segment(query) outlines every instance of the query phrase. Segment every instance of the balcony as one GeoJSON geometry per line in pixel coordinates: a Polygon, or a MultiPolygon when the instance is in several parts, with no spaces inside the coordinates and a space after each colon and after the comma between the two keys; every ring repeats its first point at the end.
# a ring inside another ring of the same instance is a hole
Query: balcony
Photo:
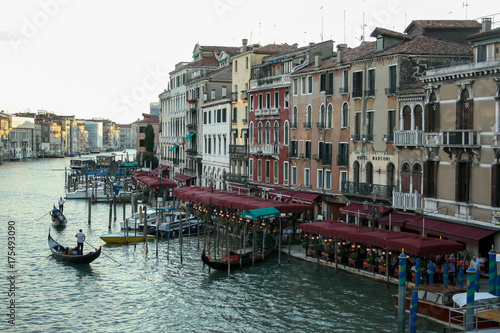
{"type": "Polygon", "coordinates": [[[237,102],[238,100],[238,93],[236,92],[232,92],[231,94],[232,98],[232,102],[237,102]]]}
{"type": "Polygon", "coordinates": [[[321,155],[317,154],[313,154],[312,157],[313,155],[313,159],[318,161],[322,159],[321,155]]]}
{"type": "Polygon", "coordinates": [[[388,134],[384,135],[384,139],[383,137],[384,142],[394,142],[394,134],[388,134]]]}
{"type": "Polygon", "coordinates": [[[333,95],[333,89],[327,89],[320,91],[326,95],[333,95]]]}
{"type": "Polygon", "coordinates": [[[227,173],[226,176],[226,181],[231,182],[245,184],[248,182],[248,175],[240,174],[227,173]]]}
{"type": "Polygon", "coordinates": [[[280,151],[280,147],[279,144],[259,144],[257,145],[251,145],[250,148],[250,153],[254,155],[270,155],[275,156],[279,155],[280,151]]]}
{"type": "Polygon", "coordinates": [[[362,141],[361,140],[361,135],[359,134],[355,134],[351,135],[351,141],[356,142],[362,141]]]}
{"type": "Polygon", "coordinates": [[[316,124],[318,129],[325,129],[326,126],[324,122],[317,122],[316,124]]]}
{"type": "Polygon", "coordinates": [[[375,97],[375,89],[368,89],[370,90],[365,90],[364,93],[365,96],[368,97],[375,97]]]}
{"type": "Polygon", "coordinates": [[[339,93],[342,94],[348,94],[349,92],[349,88],[347,87],[340,87],[339,89],[339,93]]]}
{"type": "Polygon", "coordinates": [[[310,122],[305,122],[303,123],[304,129],[311,129],[312,127],[312,123],[310,122]]]}
{"type": "Polygon", "coordinates": [[[234,155],[247,156],[248,154],[248,147],[245,145],[231,145],[233,144],[229,145],[229,153],[230,155],[234,155]]]}
{"type": "Polygon", "coordinates": [[[254,113],[255,111],[255,116],[261,116],[262,114],[262,109],[255,109],[254,113]]]}
{"type": "Polygon", "coordinates": [[[480,147],[479,137],[479,131],[469,130],[455,130],[451,131],[442,131],[442,142],[443,146],[453,148],[451,147],[458,148],[469,148],[480,147]]]}
{"type": "Polygon", "coordinates": [[[385,94],[389,96],[390,95],[394,95],[396,92],[396,87],[388,87],[390,88],[385,88],[385,94]]]}
{"type": "Polygon", "coordinates": [[[362,138],[364,142],[373,142],[374,138],[374,135],[372,134],[367,134],[363,135],[363,138],[362,138]]]}
{"type": "Polygon", "coordinates": [[[279,108],[271,108],[270,110],[270,114],[273,115],[279,115],[279,108]]]}
{"type": "Polygon", "coordinates": [[[441,139],[440,134],[441,133],[433,132],[429,133],[425,132],[423,134],[423,145],[426,147],[436,147],[440,146],[441,139]]]}
{"type": "Polygon", "coordinates": [[[398,209],[417,211],[418,210],[422,210],[423,206],[423,198],[422,194],[416,192],[414,193],[405,193],[393,191],[393,208],[398,209]]]}
{"type": "Polygon", "coordinates": [[[390,186],[377,184],[361,183],[357,182],[345,181],[342,184],[342,188],[341,192],[347,197],[354,198],[360,201],[371,200],[371,193],[375,190],[377,193],[377,200],[384,200],[392,203],[394,188],[394,186],[390,186]]]}
{"type": "Polygon", "coordinates": [[[289,74],[284,74],[284,75],[255,79],[250,80],[250,89],[262,88],[267,87],[271,87],[283,85],[289,85],[290,83],[290,78],[289,74]]]}
{"type": "Polygon", "coordinates": [[[248,98],[248,94],[247,90],[243,90],[242,92],[241,90],[241,96],[240,96],[242,100],[247,100],[248,98]]]}
{"type": "Polygon", "coordinates": [[[394,145],[398,147],[418,147],[423,145],[423,130],[396,130],[394,133],[394,145]]]}
{"type": "Polygon", "coordinates": [[[189,155],[193,156],[197,155],[197,149],[193,148],[188,148],[190,149],[186,149],[186,154],[189,155]]]}
{"type": "Polygon", "coordinates": [[[245,125],[248,123],[248,119],[242,119],[242,124],[245,125]]]}
{"type": "Polygon", "coordinates": [[[346,154],[342,155],[338,154],[340,155],[337,155],[337,165],[340,166],[348,166],[349,157],[350,156],[346,154]]]}
{"type": "Polygon", "coordinates": [[[270,109],[269,109],[265,108],[267,109],[262,109],[261,111],[261,115],[265,116],[270,114],[270,109]]]}
{"type": "Polygon", "coordinates": [[[362,97],[362,91],[354,91],[353,89],[352,96],[354,98],[358,98],[362,97]]]}
{"type": "Polygon", "coordinates": [[[298,127],[298,123],[297,121],[293,121],[292,123],[291,121],[291,128],[293,129],[297,129],[298,127]]]}

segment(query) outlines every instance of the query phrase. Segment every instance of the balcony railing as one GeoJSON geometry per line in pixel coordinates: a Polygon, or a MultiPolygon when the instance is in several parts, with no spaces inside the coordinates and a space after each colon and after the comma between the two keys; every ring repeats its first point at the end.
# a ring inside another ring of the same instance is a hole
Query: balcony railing
{"type": "Polygon", "coordinates": [[[362,97],[362,91],[356,91],[358,90],[354,91],[353,89],[352,96],[353,98],[357,98],[362,97]]]}
{"type": "Polygon", "coordinates": [[[325,127],[325,123],[323,122],[317,122],[316,124],[318,129],[324,129],[325,127]]]}
{"type": "Polygon", "coordinates": [[[434,132],[430,133],[423,132],[423,145],[426,147],[437,147],[440,145],[441,139],[441,133],[434,132]]]}
{"type": "Polygon", "coordinates": [[[312,123],[310,122],[304,122],[303,125],[305,129],[311,129],[312,127],[312,123]]]}
{"type": "Polygon", "coordinates": [[[232,102],[237,102],[238,100],[238,93],[236,92],[232,92],[231,94],[232,98],[232,102]]]}
{"type": "Polygon", "coordinates": [[[273,115],[278,115],[279,113],[279,108],[271,108],[270,110],[270,114],[273,115]]]}
{"type": "Polygon", "coordinates": [[[245,145],[229,145],[229,154],[232,155],[245,155],[245,157],[248,153],[248,147],[245,145]]]}
{"type": "Polygon", "coordinates": [[[298,127],[298,123],[299,122],[295,121],[291,123],[291,128],[293,129],[297,129],[298,127]]]}
{"type": "Polygon", "coordinates": [[[231,182],[240,183],[245,184],[243,183],[247,183],[248,179],[248,175],[242,174],[237,174],[230,173],[226,174],[226,181],[231,182]]]}
{"type": "Polygon", "coordinates": [[[349,195],[362,197],[371,198],[372,192],[375,190],[377,194],[377,200],[388,200],[392,201],[393,194],[394,190],[394,186],[390,186],[377,184],[361,183],[357,182],[345,181],[342,184],[342,188],[341,192],[345,195],[349,195]]]}
{"type": "Polygon", "coordinates": [[[284,74],[284,75],[255,79],[250,80],[250,89],[253,89],[263,87],[268,87],[280,85],[289,85],[290,83],[290,78],[289,74],[284,74]]]}
{"type": "Polygon", "coordinates": [[[374,135],[372,134],[367,134],[363,135],[363,141],[368,142],[373,142],[374,138],[374,135]]]}
{"type": "Polygon", "coordinates": [[[394,134],[385,134],[383,140],[386,142],[394,142],[394,134]]]}
{"type": "Polygon", "coordinates": [[[347,87],[340,87],[339,89],[339,93],[342,94],[348,94],[349,90],[349,88],[347,87]]]}
{"type": "Polygon", "coordinates": [[[351,141],[356,142],[362,141],[361,140],[361,135],[359,134],[355,134],[351,135],[351,141]]]}
{"type": "Polygon", "coordinates": [[[242,92],[241,90],[241,99],[246,100],[248,99],[248,94],[247,90],[243,90],[242,92]]]}
{"type": "Polygon", "coordinates": [[[322,159],[321,155],[317,154],[314,154],[312,155],[314,160],[321,160],[322,159]]]}
{"type": "Polygon", "coordinates": [[[442,131],[442,142],[443,146],[452,147],[480,147],[479,136],[479,131],[467,130],[454,130],[452,131],[442,131]]]}
{"type": "Polygon", "coordinates": [[[388,87],[390,88],[385,88],[385,94],[388,95],[394,95],[396,92],[396,87],[388,87]]]}
{"type": "Polygon", "coordinates": [[[422,146],[423,144],[423,131],[419,130],[396,130],[394,133],[394,145],[396,146],[413,147],[422,146]]]}
{"type": "Polygon", "coordinates": [[[196,121],[195,123],[193,123],[187,124],[187,130],[191,133],[196,131],[198,126],[196,121]]]}
{"type": "Polygon", "coordinates": [[[260,109],[255,109],[255,116],[259,116],[262,115],[262,110],[260,109]]]}
{"type": "Polygon", "coordinates": [[[242,119],[242,122],[245,126],[248,122],[248,119],[242,119]]]}
{"type": "Polygon", "coordinates": [[[375,95],[375,89],[368,89],[370,90],[365,90],[364,93],[365,96],[368,97],[374,97],[375,95]]]}
{"type": "Polygon", "coordinates": [[[342,155],[338,154],[340,155],[337,155],[337,165],[340,166],[347,166],[348,164],[349,159],[349,155],[346,154],[342,155]]]}
{"type": "Polygon", "coordinates": [[[257,154],[264,155],[279,155],[280,151],[280,147],[279,144],[262,144],[258,145],[251,145],[250,148],[250,153],[254,155],[259,155],[257,154]]]}
{"type": "Polygon", "coordinates": [[[190,149],[186,149],[186,154],[191,155],[197,155],[197,149],[193,148],[188,148],[190,149]]]}
{"type": "Polygon", "coordinates": [[[416,211],[417,210],[422,210],[423,204],[423,198],[422,194],[416,192],[414,193],[405,193],[393,191],[393,208],[399,209],[416,211]]]}

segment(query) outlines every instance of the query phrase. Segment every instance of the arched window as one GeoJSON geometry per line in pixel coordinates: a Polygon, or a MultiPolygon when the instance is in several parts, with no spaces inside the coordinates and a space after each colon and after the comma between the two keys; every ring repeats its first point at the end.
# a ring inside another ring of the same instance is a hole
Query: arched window
{"type": "Polygon", "coordinates": [[[349,107],[348,103],[344,103],[342,107],[342,120],[341,127],[348,127],[349,121],[349,107]]]}
{"type": "Polygon", "coordinates": [[[359,183],[359,170],[360,168],[358,160],[353,163],[353,182],[355,183],[359,183]]]}
{"type": "Polygon", "coordinates": [[[422,193],[422,167],[419,163],[415,163],[413,167],[412,174],[412,192],[413,194],[416,190],[417,193],[422,193]]]}
{"type": "Polygon", "coordinates": [[[395,168],[394,164],[390,163],[387,166],[387,182],[386,180],[387,186],[388,186],[392,188],[395,184],[395,168]]]}
{"type": "Polygon", "coordinates": [[[271,126],[269,120],[266,124],[266,138],[265,142],[266,144],[270,144],[271,142],[271,126]]]}
{"type": "Polygon", "coordinates": [[[366,183],[369,184],[373,184],[373,166],[371,162],[367,162],[366,165],[366,183]]]}
{"type": "Polygon", "coordinates": [[[294,106],[292,116],[292,128],[297,128],[298,126],[298,110],[297,106],[294,106]]]}
{"type": "Polygon", "coordinates": [[[409,193],[410,191],[410,167],[409,163],[405,162],[406,163],[403,163],[401,170],[401,192],[405,193],[409,193]]]}
{"type": "Polygon", "coordinates": [[[289,145],[289,125],[288,121],[285,121],[284,128],[284,143],[285,145],[289,145]]]}
{"type": "Polygon", "coordinates": [[[262,122],[259,122],[258,127],[258,134],[257,141],[258,139],[258,144],[262,144],[262,134],[263,136],[262,129],[263,131],[262,125],[263,127],[262,122]]]}
{"type": "Polygon", "coordinates": [[[328,105],[327,117],[327,121],[326,128],[332,128],[333,110],[333,105],[331,104],[328,105]]]}
{"type": "Polygon", "coordinates": [[[320,116],[319,120],[321,128],[325,128],[326,127],[325,120],[326,116],[325,111],[325,106],[323,103],[320,108],[320,116]]]}
{"type": "Polygon", "coordinates": [[[422,124],[422,106],[420,105],[416,105],[414,108],[413,112],[414,114],[415,130],[421,130],[423,129],[422,124]]]}
{"type": "Polygon", "coordinates": [[[274,143],[279,143],[279,124],[277,120],[274,124],[274,136],[273,134],[274,143]]]}
{"type": "Polygon", "coordinates": [[[425,132],[435,132],[439,131],[439,103],[437,102],[437,98],[436,93],[432,92],[429,97],[429,103],[425,105],[425,112],[424,117],[425,129],[424,127],[425,132]]]}
{"type": "Polygon", "coordinates": [[[456,129],[472,129],[473,123],[473,100],[470,98],[468,89],[464,89],[461,94],[461,99],[457,102],[456,115],[456,129]]]}
{"type": "Polygon", "coordinates": [[[403,113],[402,117],[403,121],[403,130],[411,130],[411,110],[410,106],[406,105],[403,109],[403,113]]]}
{"type": "Polygon", "coordinates": [[[254,145],[252,144],[255,142],[254,131],[254,126],[253,122],[250,122],[249,129],[249,137],[251,141],[250,144],[254,145]]]}
{"type": "Polygon", "coordinates": [[[306,119],[306,128],[311,128],[312,116],[312,108],[310,104],[307,108],[306,119]]]}

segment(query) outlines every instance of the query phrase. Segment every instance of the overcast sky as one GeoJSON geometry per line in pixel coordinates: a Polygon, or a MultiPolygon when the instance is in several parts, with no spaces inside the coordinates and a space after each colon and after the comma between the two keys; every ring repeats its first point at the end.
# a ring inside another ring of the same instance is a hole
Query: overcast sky
{"type": "MultiPolygon", "coordinates": [[[[211,45],[240,46],[243,38],[249,39],[249,43],[283,43],[305,45],[310,42],[332,39],[336,45],[345,42],[351,47],[359,45],[363,31],[363,11],[366,40],[372,40],[369,36],[375,26],[401,31],[414,19],[474,19],[500,12],[498,0],[469,1],[455,0],[431,1],[383,0],[351,0],[347,1],[199,0],[182,1],[152,0],[133,1],[125,0],[28,0],[16,1],[0,0],[0,109],[10,113],[28,110],[35,112],[42,109],[63,115],[75,115],[82,118],[100,117],[110,119],[119,123],[130,123],[149,111],[149,103],[158,100],[159,93],[167,88],[168,74],[179,61],[190,61],[194,44],[211,45]]],[[[500,21],[500,13],[494,19],[500,21]]]]}

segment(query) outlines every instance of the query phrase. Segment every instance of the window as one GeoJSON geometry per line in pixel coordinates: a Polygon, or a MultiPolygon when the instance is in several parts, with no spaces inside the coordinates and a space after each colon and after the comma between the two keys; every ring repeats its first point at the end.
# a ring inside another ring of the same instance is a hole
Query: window
{"type": "Polygon", "coordinates": [[[332,163],[332,144],[330,143],[324,143],[323,147],[322,156],[321,154],[322,164],[325,165],[331,165],[332,163]]]}
{"type": "Polygon", "coordinates": [[[274,179],[274,183],[276,184],[278,183],[278,179],[279,171],[278,161],[274,161],[273,169],[274,179]]]}
{"type": "Polygon", "coordinates": [[[409,163],[405,163],[407,162],[403,163],[401,171],[401,192],[404,193],[410,193],[410,167],[409,163]]]}
{"type": "Polygon", "coordinates": [[[492,164],[491,169],[491,206],[494,207],[500,207],[500,164],[496,163],[497,164],[492,164]]]}
{"type": "Polygon", "coordinates": [[[274,106],[275,108],[279,108],[279,92],[275,92],[274,95],[274,106]]]}
{"type": "Polygon", "coordinates": [[[358,141],[361,133],[361,112],[356,112],[355,115],[355,134],[358,138],[358,141]]]}
{"type": "Polygon", "coordinates": [[[327,95],[331,95],[333,92],[333,73],[325,73],[320,75],[320,91],[324,91],[327,95]]]}
{"type": "Polygon", "coordinates": [[[388,133],[387,142],[393,142],[394,140],[394,132],[396,124],[396,114],[395,110],[389,110],[388,113],[388,133]]]}
{"type": "Polygon", "coordinates": [[[302,77],[301,80],[301,88],[302,92],[301,90],[302,95],[305,95],[307,90],[306,83],[306,77],[302,77]]]}
{"type": "Polygon", "coordinates": [[[234,73],[237,73],[238,71],[238,60],[234,60],[234,73]]]}
{"type": "Polygon", "coordinates": [[[289,145],[289,139],[290,135],[289,132],[290,128],[289,130],[289,125],[288,121],[285,121],[284,130],[284,145],[289,145]]]}
{"type": "Polygon", "coordinates": [[[267,109],[271,108],[271,95],[272,94],[268,93],[266,95],[266,107],[267,109]]]}
{"type": "Polygon", "coordinates": [[[221,109],[217,109],[216,112],[216,119],[215,123],[221,123],[221,109]]]}
{"type": "Polygon", "coordinates": [[[253,176],[254,172],[253,171],[254,165],[254,161],[253,159],[249,159],[249,176],[250,180],[253,180],[253,176]]]}
{"type": "Polygon", "coordinates": [[[470,179],[471,165],[468,161],[461,160],[456,163],[455,190],[455,201],[460,202],[469,202],[469,196],[470,188],[469,183],[470,179]]]}
{"type": "Polygon", "coordinates": [[[340,166],[347,166],[348,164],[348,144],[346,143],[339,143],[338,150],[338,156],[337,165],[340,166]]]}
{"type": "Polygon", "coordinates": [[[262,109],[263,107],[263,96],[264,95],[260,94],[258,96],[258,109],[262,109]]]}
{"type": "Polygon", "coordinates": [[[284,162],[283,167],[283,178],[284,185],[288,185],[289,183],[289,162],[284,162]]]}
{"type": "Polygon", "coordinates": [[[403,130],[407,131],[411,130],[411,110],[410,106],[407,105],[403,107],[403,112],[402,116],[403,120],[403,130]]]}
{"type": "Polygon", "coordinates": [[[270,144],[271,142],[271,127],[270,122],[267,122],[266,125],[266,133],[265,142],[266,144],[270,144]]]}
{"type": "Polygon", "coordinates": [[[296,140],[292,140],[290,143],[290,147],[289,154],[290,157],[297,157],[297,151],[298,145],[296,140]]]}
{"type": "Polygon", "coordinates": [[[258,160],[258,166],[257,181],[262,181],[262,160],[258,160]]]}
{"type": "Polygon", "coordinates": [[[204,139],[204,144],[205,142],[204,147],[204,153],[207,154],[208,152],[208,142],[206,136],[204,139]]]}
{"type": "Polygon", "coordinates": [[[317,172],[317,188],[323,188],[323,171],[322,169],[318,169],[317,172]]]}
{"type": "Polygon", "coordinates": [[[424,176],[423,174],[424,180],[424,189],[423,193],[424,197],[433,198],[437,198],[437,181],[438,169],[439,163],[436,161],[428,160],[424,162],[424,176]]]}
{"type": "Polygon", "coordinates": [[[305,168],[304,171],[304,187],[310,187],[310,170],[309,168],[305,168]]]}
{"type": "Polygon", "coordinates": [[[373,141],[374,120],[374,111],[367,111],[366,116],[367,114],[367,136],[366,140],[371,141],[373,141]]]}
{"type": "MultiPolygon", "coordinates": [[[[349,105],[348,103],[344,103],[342,107],[342,114],[341,123],[341,127],[344,128],[348,127],[349,121],[349,105]]],[[[357,134],[359,134],[358,132],[357,134]]]]}
{"type": "Polygon", "coordinates": [[[360,177],[360,166],[358,161],[355,161],[353,164],[353,180],[355,183],[359,183],[360,177]]]}
{"type": "Polygon", "coordinates": [[[298,110],[297,106],[294,106],[292,114],[292,128],[298,128],[298,110]]]}
{"type": "Polygon", "coordinates": [[[298,95],[298,79],[294,78],[296,79],[293,79],[293,94],[294,96],[298,95]]]}
{"type": "Polygon", "coordinates": [[[366,183],[369,184],[373,184],[373,166],[371,162],[367,162],[366,165],[366,183]]]}
{"type": "Polygon", "coordinates": [[[348,88],[349,86],[348,82],[349,76],[349,72],[348,70],[344,70],[343,73],[343,92],[348,92],[348,88]]]}
{"type": "Polygon", "coordinates": [[[269,182],[270,176],[270,162],[271,161],[267,160],[265,162],[265,174],[266,182],[269,182]]]}
{"type": "Polygon", "coordinates": [[[368,72],[368,83],[369,85],[368,96],[375,96],[375,69],[369,69],[368,72]]]}
{"type": "Polygon", "coordinates": [[[312,106],[310,105],[309,104],[307,108],[306,119],[306,125],[305,123],[304,127],[309,129],[311,128],[312,118],[312,106]]]}
{"type": "Polygon", "coordinates": [[[284,94],[284,108],[287,109],[289,108],[289,92],[287,89],[284,94]]]}
{"type": "Polygon", "coordinates": [[[237,122],[237,107],[234,107],[233,109],[232,122],[235,123],[237,122]]]}
{"type": "Polygon", "coordinates": [[[325,110],[325,106],[323,103],[320,108],[320,113],[319,117],[320,127],[318,125],[318,128],[325,128],[326,124],[325,123],[326,114],[325,110]]]}
{"type": "Polygon", "coordinates": [[[461,99],[457,102],[456,111],[456,129],[473,129],[472,125],[473,117],[473,101],[474,100],[470,99],[469,92],[466,88],[461,93],[461,99]]]}
{"type": "Polygon", "coordinates": [[[279,143],[279,124],[277,120],[274,124],[273,142],[276,144],[279,143]]]}
{"type": "Polygon", "coordinates": [[[333,114],[333,105],[331,104],[329,104],[328,107],[327,115],[326,128],[330,129],[332,128],[333,114]]]}
{"type": "Polygon", "coordinates": [[[253,111],[254,109],[254,95],[250,95],[250,110],[253,111]]]}
{"type": "Polygon", "coordinates": [[[249,59],[248,55],[245,59],[245,70],[248,70],[249,66],[249,59]]]}
{"type": "Polygon", "coordinates": [[[296,166],[292,166],[292,173],[291,184],[293,185],[297,185],[297,168],[296,166]]]}
{"type": "Polygon", "coordinates": [[[387,168],[387,177],[386,184],[391,188],[395,186],[395,167],[393,163],[388,163],[387,168]]]}
{"type": "Polygon", "coordinates": [[[262,134],[263,136],[262,129],[263,131],[262,125],[263,127],[262,122],[259,122],[258,129],[258,134],[257,141],[259,145],[262,144],[262,134]]]}
{"type": "Polygon", "coordinates": [[[429,97],[429,103],[425,105],[425,112],[424,116],[425,124],[425,132],[439,132],[439,109],[440,104],[437,102],[437,98],[435,93],[431,93],[429,97]]]}
{"type": "Polygon", "coordinates": [[[207,124],[207,112],[204,112],[204,122],[202,123],[207,124]]]}
{"type": "Polygon", "coordinates": [[[208,140],[208,154],[211,154],[211,137],[209,137],[208,140]]]}
{"type": "Polygon", "coordinates": [[[412,174],[412,186],[411,193],[422,193],[421,189],[422,181],[422,169],[421,164],[417,163],[413,165],[412,174]]]}
{"type": "Polygon", "coordinates": [[[145,147],[145,141],[146,140],[142,139],[140,140],[139,141],[139,146],[141,147],[145,147]]]}
{"type": "Polygon", "coordinates": [[[396,66],[390,66],[389,69],[389,78],[390,84],[389,89],[389,93],[393,94],[396,92],[397,82],[397,77],[396,66]]]}
{"type": "Polygon", "coordinates": [[[331,188],[331,170],[325,170],[324,183],[324,188],[328,190],[332,189],[331,188]]]}
{"type": "Polygon", "coordinates": [[[481,45],[476,48],[477,52],[477,62],[482,62],[487,60],[487,46],[485,45],[481,45]]]}
{"type": "Polygon", "coordinates": [[[346,181],[347,183],[347,171],[340,171],[340,176],[339,178],[340,182],[340,186],[339,190],[342,191],[343,185],[346,181]]]}
{"type": "Polygon", "coordinates": [[[311,157],[311,141],[305,141],[305,157],[306,159],[310,159],[311,157]]]}
{"type": "Polygon", "coordinates": [[[361,97],[362,95],[363,80],[362,79],[362,72],[360,71],[358,71],[353,73],[353,92],[352,90],[353,97],[361,97]]]}
{"type": "Polygon", "coordinates": [[[420,105],[416,105],[413,110],[414,118],[415,130],[422,130],[422,106],[420,105]]]}
{"type": "Polygon", "coordinates": [[[308,76],[307,79],[308,94],[312,94],[313,90],[313,85],[312,76],[308,76]]]}
{"type": "Polygon", "coordinates": [[[250,137],[252,141],[251,140],[250,144],[254,145],[253,144],[256,140],[255,141],[254,130],[254,126],[253,122],[251,122],[249,128],[249,137],[250,137]]]}

